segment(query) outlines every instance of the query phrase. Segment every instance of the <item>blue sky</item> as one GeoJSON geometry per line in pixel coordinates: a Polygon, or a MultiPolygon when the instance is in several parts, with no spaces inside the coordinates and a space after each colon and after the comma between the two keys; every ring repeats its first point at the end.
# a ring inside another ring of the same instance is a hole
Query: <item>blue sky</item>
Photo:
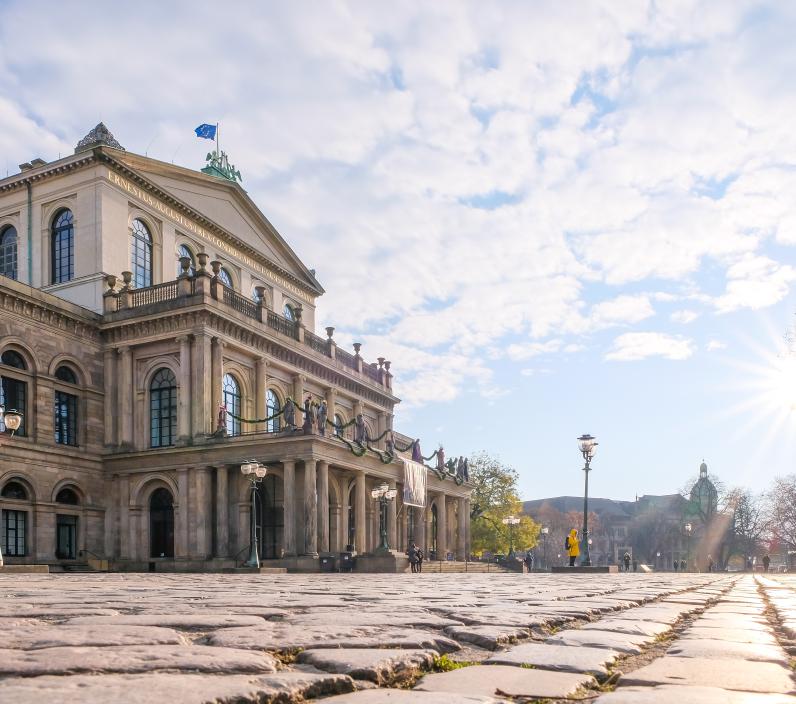
{"type": "Polygon", "coordinates": [[[363,342],[366,356],[392,359],[401,403],[396,426],[422,439],[426,452],[443,441],[449,456],[485,449],[518,468],[524,498],[582,492],[575,436],[589,431],[601,440],[592,481],[593,494],[621,498],[677,491],[705,460],[727,484],[763,489],[774,476],[794,471],[796,452],[796,378],[781,338],[796,312],[796,82],[796,5],[772,2],[436,3],[268,3],[138,2],[131,8],[91,2],[71,3],[0,1],[0,151],[11,174],[23,161],[66,154],[101,119],[129,150],[199,169],[207,146],[192,134],[196,124],[219,121],[223,146],[243,174],[245,188],[325,285],[318,326],[335,325],[340,343],[363,342]]]}

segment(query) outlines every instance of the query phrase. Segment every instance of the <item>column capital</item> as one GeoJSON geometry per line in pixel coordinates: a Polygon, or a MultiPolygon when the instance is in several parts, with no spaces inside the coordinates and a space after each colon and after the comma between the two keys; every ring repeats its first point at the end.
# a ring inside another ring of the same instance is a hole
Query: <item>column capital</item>
{"type": "Polygon", "coordinates": [[[224,349],[227,345],[226,341],[225,341],[221,338],[217,336],[211,337],[211,341],[213,345],[219,347],[220,349],[224,349]]]}
{"type": "Polygon", "coordinates": [[[306,375],[299,373],[293,375],[293,380],[298,380],[302,382],[306,381],[307,378],[306,375]]]}
{"type": "Polygon", "coordinates": [[[131,352],[131,347],[128,345],[119,346],[116,350],[119,355],[123,355],[128,354],[131,352]]]}
{"type": "Polygon", "coordinates": [[[182,344],[183,343],[190,343],[193,337],[194,336],[190,333],[186,333],[180,335],[175,338],[176,341],[182,344]]]}

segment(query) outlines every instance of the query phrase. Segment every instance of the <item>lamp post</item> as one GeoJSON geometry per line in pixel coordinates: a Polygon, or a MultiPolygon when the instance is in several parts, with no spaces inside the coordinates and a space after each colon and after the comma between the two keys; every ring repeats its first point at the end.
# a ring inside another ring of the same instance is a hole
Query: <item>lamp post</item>
{"type": "Polygon", "coordinates": [[[584,506],[583,523],[583,534],[582,539],[584,551],[584,556],[581,563],[584,566],[591,566],[590,553],[588,535],[588,477],[590,469],[590,463],[596,451],[597,442],[595,438],[589,434],[584,434],[577,439],[579,448],[585,462],[583,470],[585,474],[584,506]]]}
{"type": "Polygon", "coordinates": [[[660,559],[661,555],[660,551],[657,551],[656,556],[656,569],[660,569],[660,559]]]}
{"type": "Polygon", "coordinates": [[[371,491],[371,495],[374,500],[378,500],[380,505],[380,529],[381,543],[376,550],[379,552],[386,552],[390,550],[388,541],[387,518],[387,508],[389,501],[394,500],[397,494],[397,489],[390,489],[388,485],[385,483],[371,491]]]}
{"type": "Polygon", "coordinates": [[[509,551],[509,558],[513,557],[514,553],[513,539],[513,535],[514,527],[520,523],[520,518],[511,515],[506,518],[502,519],[502,524],[509,526],[509,538],[510,542],[509,551]]]}
{"type": "Polygon", "coordinates": [[[690,544],[692,528],[692,523],[687,523],[683,526],[686,533],[687,539],[687,550],[686,569],[690,569],[690,544]]]}
{"type": "MultiPolygon", "coordinates": [[[[10,409],[6,411],[4,406],[0,405],[0,422],[4,425],[5,429],[9,430],[12,437],[19,428],[22,421],[22,414],[14,409],[10,409]]],[[[2,549],[0,546],[0,566],[4,565],[2,553],[2,549]]]]}
{"type": "Polygon", "coordinates": [[[541,529],[541,533],[543,541],[543,561],[545,569],[547,568],[546,548],[546,544],[547,536],[549,533],[549,527],[543,526],[541,529]]]}
{"type": "Polygon", "coordinates": [[[260,569],[260,561],[258,552],[256,528],[256,498],[257,488],[267,473],[267,468],[258,462],[249,461],[242,464],[241,469],[242,474],[250,481],[251,487],[251,535],[250,556],[244,566],[260,569]]]}

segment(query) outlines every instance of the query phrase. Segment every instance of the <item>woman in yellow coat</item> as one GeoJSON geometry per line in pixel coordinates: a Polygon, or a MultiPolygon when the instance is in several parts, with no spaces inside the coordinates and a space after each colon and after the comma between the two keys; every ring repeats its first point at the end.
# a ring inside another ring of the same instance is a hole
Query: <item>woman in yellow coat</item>
{"type": "Polygon", "coordinates": [[[575,566],[576,559],[579,555],[579,549],[578,530],[573,528],[568,535],[566,548],[569,556],[569,566],[575,566]]]}

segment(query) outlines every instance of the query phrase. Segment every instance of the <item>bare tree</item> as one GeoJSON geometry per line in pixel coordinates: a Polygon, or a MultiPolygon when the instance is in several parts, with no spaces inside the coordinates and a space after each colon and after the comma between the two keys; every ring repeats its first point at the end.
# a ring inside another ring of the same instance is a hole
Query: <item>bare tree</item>
{"type": "Polygon", "coordinates": [[[736,488],[727,493],[726,511],[731,514],[728,534],[726,559],[739,554],[745,558],[758,553],[765,533],[766,523],[761,497],[754,495],[747,489],[736,488]]]}
{"type": "Polygon", "coordinates": [[[775,479],[772,488],[765,496],[765,510],[766,526],[771,536],[779,543],[788,549],[796,549],[796,473],[775,479]]]}

